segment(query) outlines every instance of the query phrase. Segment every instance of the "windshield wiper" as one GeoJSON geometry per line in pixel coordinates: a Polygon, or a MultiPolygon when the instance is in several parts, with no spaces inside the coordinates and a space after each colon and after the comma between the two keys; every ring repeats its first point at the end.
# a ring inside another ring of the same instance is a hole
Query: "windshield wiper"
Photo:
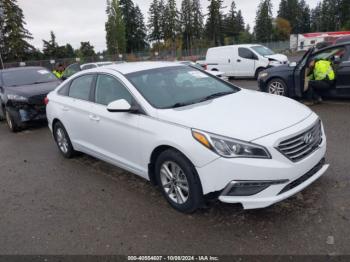
{"type": "Polygon", "coordinates": [[[228,92],[221,92],[209,95],[210,96],[205,97],[198,101],[198,103],[200,102],[209,101],[207,100],[212,100],[212,99],[224,96],[235,93],[231,91],[228,92]]]}
{"type": "Polygon", "coordinates": [[[176,103],[173,105],[165,108],[169,109],[183,107],[194,103],[176,103]]]}

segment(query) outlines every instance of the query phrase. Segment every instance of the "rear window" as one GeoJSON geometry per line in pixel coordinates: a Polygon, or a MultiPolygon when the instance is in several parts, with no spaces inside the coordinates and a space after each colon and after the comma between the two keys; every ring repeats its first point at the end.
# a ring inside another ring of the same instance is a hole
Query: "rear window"
{"type": "Polygon", "coordinates": [[[5,86],[19,86],[36,84],[41,83],[51,82],[58,81],[58,80],[51,72],[44,68],[34,68],[36,69],[30,68],[23,68],[23,69],[4,71],[2,73],[2,79],[5,86]]]}

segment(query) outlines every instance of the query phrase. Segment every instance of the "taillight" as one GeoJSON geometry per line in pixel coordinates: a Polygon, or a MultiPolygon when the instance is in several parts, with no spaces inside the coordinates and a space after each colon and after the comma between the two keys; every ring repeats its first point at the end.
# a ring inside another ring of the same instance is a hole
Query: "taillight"
{"type": "Polygon", "coordinates": [[[46,106],[49,102],[49,101],[48,97],[45,97],[44,99],[44,103],[46,106]]]}
{"type": "Polygon", "coordinates": [[[206,71],[208,68],[207,64],[203,64],[205,65],[203,66],[206,71]]]}

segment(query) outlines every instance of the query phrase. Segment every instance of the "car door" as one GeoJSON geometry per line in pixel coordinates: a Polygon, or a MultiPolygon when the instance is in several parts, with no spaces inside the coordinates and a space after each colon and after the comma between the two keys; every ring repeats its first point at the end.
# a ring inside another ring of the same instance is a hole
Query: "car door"
{"type": "Polygon", "coordinates": [[[346,96],[350,96],[350,51],[348,47],[346,53],[344,51],[344,53],[343,57],[339,57],[337,56],[335,57],[336,77],[336,86],[337,94],[341,96],[346,95],[346,96]]]}
{"type": "Polygon", "coordinates": [[[253,77],[255,74],[255,63],[258,58],[257,57],[250,49],[243,47],[239,47],[238,50],[238,57],[234,62],[233,60],[235,74],[236,76],[247,77],[253,77]]]}
{"type": "Polygon", "coordinates": [[[91,111],[94,104],[91,102],[93,86],[96,76],[95,74],[87,74],[76,78],[71,81],[67,94],[64,98],[60,99],[60,106],[61,114],[60,119],[63,123],[68,133],[73,144],[78,151],[80,149],[84,151],[93,149],[90,139],[92,134],[91,133],[92,131],[90,127],[91,123],[91,111]]]}
{"type": "Polygon", "coordinates": [[[124,99],[130,103],[128,104],[133,104],[135,100],[123,83],[115,76],[107,74],[100,74],[97,76],[94,94],[94,102],[95,100],[92,119],[90,128],[94,135],[91,139],[94,146],[102,158],[136,173],[140,173],[141,168],[139,165],[139,154],[140,150],[139,145],[139,121],[140,115],[127,112],[109,112],[107,109],[107,105],[112,102],[117,100],[124,99]]]}

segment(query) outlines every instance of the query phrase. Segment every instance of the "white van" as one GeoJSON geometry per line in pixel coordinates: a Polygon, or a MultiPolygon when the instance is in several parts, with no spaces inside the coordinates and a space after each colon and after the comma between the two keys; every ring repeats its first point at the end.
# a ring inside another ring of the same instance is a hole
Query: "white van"
{"type": "Polygon", "coordinates": [[[287,56],[280,54],[276,54],[271,50],[265,46],[254,44],[247,44],[243,45],[235,45],[209,48],[206,55],[206,61],[207,69],[213,71],[223,71],[227,77],[253,77],[257,78],[260,72],[265,69],[272,66],[277,66],[289,63],[287,56]]]}

